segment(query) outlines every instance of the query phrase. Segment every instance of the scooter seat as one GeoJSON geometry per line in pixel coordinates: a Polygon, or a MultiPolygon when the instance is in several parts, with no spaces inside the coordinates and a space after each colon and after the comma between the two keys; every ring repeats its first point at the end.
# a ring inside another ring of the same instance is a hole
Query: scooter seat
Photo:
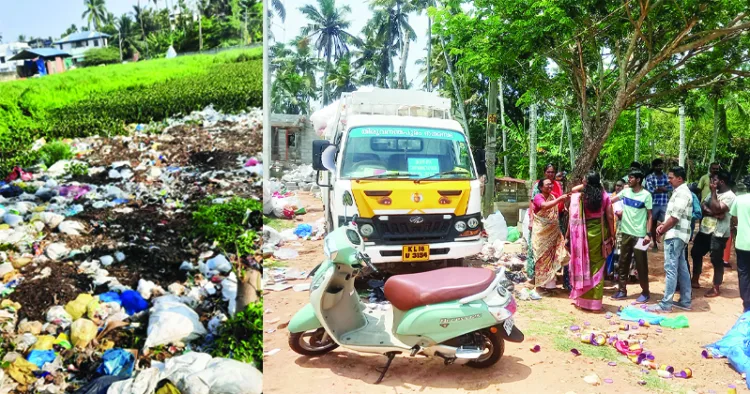
{"type": "Polygon", "coordinates": [[[479,293],[485,290],[495,280],[495,273],[491,270],[482,268],[452,267],[421,273],[391,276],[386,282],[384,288],[385,297],[396,308],[403,311],[430,304],[435,304],[459,299],[479,293]]]}

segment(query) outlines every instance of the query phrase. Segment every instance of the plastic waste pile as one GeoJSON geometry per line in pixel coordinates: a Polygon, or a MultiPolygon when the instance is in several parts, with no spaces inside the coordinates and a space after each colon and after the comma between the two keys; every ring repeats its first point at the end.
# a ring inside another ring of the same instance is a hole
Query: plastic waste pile
{"type": "MultiPolygon", "coordinates": [[[[219,146],[248,143],[236,141],[238,133],[251,138],[260,130],[261,116],[258,111],[226,116],[209,107],[183,118],[157,124],[132,126],[130,135],[110,138],[94,137],[69,141],[75,159],[59,161],[49,167],[15,168],[0,185],[0,244],[8,245],[0,255],[0,329],[8,340],[0,374],[0,391],[60,393],[83,386],[83,393],[113,392],[118,393],[150,393],[166,380],[182,393],[261,393],[262,374],[251,365],[199,352],[209,349],[223,322],[236,312],[237,281],[230,260],[210,244],[190,241],[187,226],[168,226],[171,218],[186,216],[192,202],[214,194],[216,203],[238,195],[259,195],[262,163],[251,154],[239,155],[223,167],[191,160],[191,150],[208,140],[219,146]],[[160,239],[176,229],[186,232],[172,238],[186,238],[191,257],[159,271],[140,268],[152,263],[147,257],[168,249],[181,249],[160,239]],[[153,229],[141,227],[136,214],[143,209],[150,216],[164,217],[153,229]],[[154,356],[154,347],[167,357],[164,363],[149,359],[150,369],[143,369],[144,360],[154,356]],[[187,124],[204,126],[190,131],[200,135],[185,135],[187,124]],[[144,339],[136,349],[135,337],[144,339]],[[44,293],[40,299],[28,295],[44,293]],[[160,129],[156,136],[147,131],[160,129]]],[[[298,233],[309,238],[314,235],[312,227],[303,227],[298,233]]],[[[46,141],[39,140],[34,147],[40,149],[46,141]]]]}
{"type": "MultiPolygon", "coordinates": [[[[738,372],[745,376],[750,372],[750,350],[747,345],[750,340],[750,312],[746,312],[740,316],[735,324],[726,334],[723,338],[716,342],[705,346],[705,350],[702,353],[703,358],[713,359],[714,358],[727,358],[732,367],[738,372]]],[[[750,390],[750,381],[746,381],[747,386],[750,390]]]]}
{"type": "Polygon", "coordinates": [[[288,171],[282,176],[281,180],[285,185],[287,189],[292,190],[297,189],[310,192],[315,185],[315,177],[316,173],[311,164],[303,164],[288,171]]]}
{"type": "Polygon", "coordinates": [[[322,239],[325,235],[325,220],[322,218],[312,224],[307,224],[303,223],[299,224],[294,228],[287,229],[280,232],[268,225],[264,225],[263,230],[263,254],[264,258],[274,258],[280,260],[288,260],[297,258],[299,255],[294,246],[302,245],[298,242],[305,240],[317,240],[322,239]]]}

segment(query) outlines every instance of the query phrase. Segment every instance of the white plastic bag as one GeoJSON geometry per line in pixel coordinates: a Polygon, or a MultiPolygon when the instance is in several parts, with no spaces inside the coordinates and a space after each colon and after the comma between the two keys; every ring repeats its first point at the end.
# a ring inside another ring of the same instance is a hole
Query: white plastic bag
{"type": "Polygon", "coordinates": [[[144,345],[144,349],[152,348],[156,346],[179,342],[185,343],[207,334],[207,331],[201,322],[198,314],[192,309],[180,301],[180,299],[172,295],[166,295],[154,299],[154,305],[150,312],[149,323],[147,331],[147,338],[144,345]]]}
{"type": "Polygon", "coordinates": [[[488,235],[488,243],[493,244],[496,240],[507,241],[508,230],[506,222],[503,216],[499,211],[495,213],[490,215],[484,220],[484,227],[488,235]]]}
{"type": "Polygon", "coordinates": [[[58,228],[60,232],[68,235],[77,236],[81,235],[81,233],[86,231],[86,230],[83,224],[77,221],[64,221],[59,224],[58,228]]]}
{"type": "Polygon", "coordinates": [[[335,117],[337,108],[341,100],[336,100],[327,106],[315,112],[310,116],[310,120],[316,133],[320,137],[324,137],[326,134],[326,130],[334,120],[333,118],[335,117]]]}
{"type": "Polygon", "coordinates": [[[183,394],[222,394],[227,393],[260,394],[263,392],[262,377],[262,373],[251,365],[230,359],[218,358],[214,358],[204,369],[183,379],[177,387],[183,394]]]}
{"type": "Polygon", "coordinates": [[[224,273],[228,272],[232,270],[232,266],[230,262],[226,258],[224,255],[220,255],[208,260],[206,263],[209,270],[216,270],[224,273]]]}
{"type": "Polygon", "coordinates": [[[164,364],[161,374],[160,379],[168,379],[182,391],[181,387],[188,376],[195,374],[205,369],[212,359],[211,355],[205,353],[195,352],[190,352],[185,354],[167,359],[164,364]]]}
{"type": "Polygon", "coordinates": [[[154,393],[160,380],[160,372],[158,368],[154,367],[141,371],[133,378],[116,382],[111,385],[107,390],[107,394],[147,394],[154,393]]]}
{"type": "Polygon", "coordinates": [[[284,211],[285,208],[288,207],[295,210],[299,207],[299,199],[295,196],[291,196],[287,197],[272,197],[273,215],[279,218],[285,218],[284,211]]]}
{"type": "Polygon", "coordinates": [[[222,295],[224,300],[229,302],[228,312],[232,317],[236,311],[237,285],[237,279],[235,273],[233,272],[226,278],[221,282],[222,290],[222,295]]]}

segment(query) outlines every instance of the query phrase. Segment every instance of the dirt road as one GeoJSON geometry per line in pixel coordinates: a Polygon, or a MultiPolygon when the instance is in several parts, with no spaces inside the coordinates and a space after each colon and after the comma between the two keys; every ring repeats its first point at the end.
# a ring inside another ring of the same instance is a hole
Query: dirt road
{"type": "MultiPolygon", "coordinates": [[[[441,360],[418,357],[396,357],[381,385],[373,385],[379,374],[376,370],[384,365],[386,356],[362,354],[340,348],[322,357],[309,359],[292,352],[287,343],[288,332],[284,327],[294,314],[308,301],[309,293],[290,290],[265,294],[266,308],[264,346],[266,351],[281,349],[278,353],[265,358],[265,378],[264,390],[265,394],[306,393],[395,393],[418,392],[440,393],[457,392],[487,393],[508,392],[581,393],[708,392],[725,393],[729,384],[734,384],[739,392],[746,392],[744,380],[725,360],[706,360],[701,357],[702,346],[720,339],[731,327],[742,312],[735,270],[726,270],[722,296],[714,299],[703,298],[706,288],[695,291],[692,312],[683,313],[689,318],[690,327],[676,330],[654,327],[640,328],[636,331],[646,339],[645,347],[656,355],[656,363],[672,365],[677,369],[692,368],[693,379],[661,379],[653,371],[646,373],[610,347],[596,347],[580,343],[568,329],[573,324],[611,330],[617,329],[603,314],[591,314],[576,310],[561,289],[557,295],[537,301],[519,301],[516,323],[527,336],[523,344],[506,343],[504,357],[494,366],[485,370],[476,370],[463,366],[445,366],[441,360]],[[593,373],[612,382],[594,386],[584,382],[584,377],[593,373]],[[538,343],[541,347],[541,352],[533,353],[528,349],[538,343]],[[578,357],[569,352],[573,346],[583,354],[578,357]],[[617,366],[608,365],[613,360],[617,366]]],[[[310,270],[323,258],[322,241],[300,241],[296,248],[300,254],[298,259],[284,262],[283,266],[300,270],[310,270]]],[[[649,253],[650,277],[653,303],[662,297],[664,287],[663,255],[661,251],[649,253]]],[[[309,194],[299,194],[309,213],[302,218],[305,223],[312,223],[322,216],[322,204],[309,194]]],[[[615,314],[620,306],[628,306],[636,297],[623,301],[610,300],[615,288],[608,281],[605,285],[605,310],[615,314]]],[[[701,282],[705,287],[709,282],[713,272],[707,258],[701,282]]],[[[636,283],[629,286],[629,294],[637,295],[640,289],[636,283]]],[[[304,281],[290,281],[294,284],[304,281]]]]}

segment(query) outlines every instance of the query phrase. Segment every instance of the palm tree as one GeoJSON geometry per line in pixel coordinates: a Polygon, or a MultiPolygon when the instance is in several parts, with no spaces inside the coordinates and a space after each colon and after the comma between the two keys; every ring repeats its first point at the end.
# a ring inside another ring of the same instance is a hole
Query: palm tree
{"type": "Polygon", "coordinates": [[[402,65],[399,69],[398,85],[402,87],[405,83],[405,65],[408,54],[409,42],[416,39],[416,34],[408,22],[408,14],[412,8],[403,0],[373,0],[370,7],[374,12],[373,18],[369,21],[365,28],[367,34],[374,34],[382,44],[381,73],[380,86],[384,88],[388,87],[387,76],[393,75],[393,57],[386,54],[393,50],[400,51],[402,65]]]}
{"type": "MultiPolygon", "coordinates": [[[[428,14],[428,31],[427,33],[428,37],[426,62],[426,80],[432,80],[431,74],[432,58],[431,54],[432,50],[432,19],[428,14]]],[[[427,10],[430,7],[436,7],[437,5],[435,0],[412,0],[412,4],[417,14],[421,15],[422,12],[427,10]]],[[[428,84],[427,91],[431,91],[431,88],[428,84]]]]}
{"type": "Polygon", "coordinates": [[[339,59],[336,64],[336,67],[332,69],[327,82],[331,91],[331,98],[338,99],[341,95],[343,93],[356,91],[357,87],[355,83],[356,79],[355,75],[355,71],[352,67],[350,54],[348,54],[339,59]]]}
{"type": "MultiPolygon", "coordinates": [[[[302,33],[315,41],[315,46],[320,56],[321,52],[326,60],[323,75],[323,81],[327,81],[329,69],[332,63],[332,59],[337,60],[349,52],[348,43],[359,43],[359,39],[346,31],[351,23],[345,18],[351,11],[349,6],[336,7],[335,0],[317,0],[319,9],[309,4],[300,8],[301,12],[306,16],[310,23],[302,29],[302,33]]],[[[323,105],[329,104],[330,100],[327,84],[323,83],[323,105]]]]}
{"type": "Polygon", "coordinates": [[[133,6],[133,17],[136,23],[140,25],[141,35],[141,41],[145,42],[146,50],[146,56],[149,56],[149,52],[147,39],[145,27],[144,20],[145,9],[140,6],[140,0],[139,0],[137,5],[133,6]]]}
{"type": "Polygon", "coordinates": [[[123,49],[127,52],[129,52],[136,47],[134,38],[136,26],[131,18],[127,14],[123,14],[120,18],[116,19],[115,23],[118,33],[117,33],[120,50],[120,60],[123,61],[123,49]]]}
{"type": "Polygon", "coordinates": [[[18,41],[21,42],[25,42],[26,40],[26,39],[25,35],[21,34],[18,37],[18,41]]]}
{"type": "Polygon", "coordinates": [[[95,31],[97,30],[107,21],[108,15],[105,4],[105,0],[84,0],[84,5],[86,8],[82,15],[82,19],[87,19],[88,26],[90,30],[93,21],[95,31]]]}

